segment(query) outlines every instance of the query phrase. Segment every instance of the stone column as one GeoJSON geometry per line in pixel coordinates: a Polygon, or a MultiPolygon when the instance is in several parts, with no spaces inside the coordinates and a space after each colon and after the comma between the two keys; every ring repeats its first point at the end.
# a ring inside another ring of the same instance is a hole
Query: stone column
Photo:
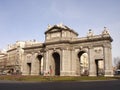
{"type": "Polygon", "coordinates": [[[26,54],[24,52],[23,56],[22,65],[22,75],[26,75],[26,54]]]}
{"type": "Polygon", "coordinates": [[[39,61],[37,57],[38,53],[33,53],[32,56],[32,64],[31,75],[39,75],[39,61]]]}
{"type": "Polygon", "coordinates": [[[43,55],[43,75],[46,75],[44,74],[46,70],[46,52],[44,52],[43,55]]]}
{"type": "Polygon", "coordinates": [[[96,69],[94,56],[94,50],[92,46],[90,46],[88,50],[88,54],[89,62],[89,76],[96,76],[96,69]]]}
{"type": "Polygon", "coordinates": [[[48,63],[49,55],[49,51],[47,49],[46,52],[44,59],[45,57],[45,62],[44,60],[45,64],[44,62],[45,66],[44,69],[45,67],[44,72],[44,76],[48,76],[49,68],[49,61],[48,63]]]}
{"type": "Polygon", "coordinates": [[[71,75],[70,66],[70,59],[71,61],[70,54],[70,50],[67,48],[62,48],[62,65],[61,76],[70,76],[71,75]]]}
{"type": "Polygon", "coordinates": [[[29,75],[27,63],[27,54],[25,52],[23,57],[25,58],[23,58],[22,67],[23,68],[22,75],[29,75]]]}
{"type": "Polygon", "coordinates": [[[31,75],[35,75],[35,53],[34,52],[30,53],[32,54],[31,65],[31,75]]]}
{"type": "Polygon", "coordinates": [[[103,49],[104,51],[104,61],[105,71],[105,75],[106,77],[110,77],[113,76],[113,72],[112,63],[112,56],[111,49],[111,45],[104,45],[103,49]]]}
{"type": "Polygon", "coordinates": [[[71,76],[76,76],[76,56],[75,49],[73,47],[71,50],[71,64],[70,62],[71,66],[70,64],[71,68],[70,66],[71,70],[70,68],[71,72],[71,76]]]}
{"type": "Polygon", "coordinates": [[[64,76],[64,50],[65,49],[61,48],[61,57],[60,55],[61,59],[61,68],[60,75],[63,76],[64,76]]]}

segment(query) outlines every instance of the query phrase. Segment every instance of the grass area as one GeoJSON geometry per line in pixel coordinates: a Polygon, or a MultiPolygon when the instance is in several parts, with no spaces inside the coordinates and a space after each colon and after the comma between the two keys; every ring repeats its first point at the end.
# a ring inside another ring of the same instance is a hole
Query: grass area
{"type": "Polygon", "coordinates": [[[98,80],[96,81],[100,80],[98,81],[103,80],[115,80],[120,79],[120,77],[85,77],[87,76],[79,77],[65,77],[67,76],[63,77],[65,76],[58,77],[56,76],[52,77],[38,76],[28,76],[14,75],[1,75],[0,78],[0,80],[4,80],[19,81],[25,81],[38,82],[42,82],[57,81],[91,81],[95,80],[93,81],[98,80]]]}

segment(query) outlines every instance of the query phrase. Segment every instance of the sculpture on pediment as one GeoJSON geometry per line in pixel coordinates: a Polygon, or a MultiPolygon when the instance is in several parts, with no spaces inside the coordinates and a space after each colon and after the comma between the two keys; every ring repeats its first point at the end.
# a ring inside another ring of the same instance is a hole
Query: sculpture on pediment
{"type": "Polygon", "coordinates": [[[47,29],[50,29],[51,27],[51,25],[49,23],[47,29]]]}
{"type": "Polygon", "coordinates": [[[88,37],[93,36],[93,32],[90,28],[89,31],[87,35],[88,37]]]}
{"type": "Polygon", "coordinates": [[[102,35],[109,35],[109,30],[108,32],[107,27],[104,27],[104,29],[102,33],[102,35]]]}

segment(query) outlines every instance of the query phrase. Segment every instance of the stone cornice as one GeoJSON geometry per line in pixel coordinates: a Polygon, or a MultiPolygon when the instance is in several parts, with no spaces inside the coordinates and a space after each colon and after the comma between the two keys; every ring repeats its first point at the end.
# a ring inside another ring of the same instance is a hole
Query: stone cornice
{"type": "Polygon", "coordinates": [[[15,48],[7,50],[7,52],[11,52],[12,51],[17,50],[17,48],[15,48]]]}
{"type": "Polygon", "coordinates": [[[41,46],[41,44],[39,45],[33,45],[27,46],[23,48],[25,50],[30,49],[43,48],[44,47],[43,43],[41,46]]]}
{"type": "Polygon", "coordinates": [[[112,36],[106,35],[107,36],[103,35],[105,36],[100,35],[96,35],[91,37],[75,38],[71,38],[65,39],[63,38],[54,40],[50,40],[45,42],[45,45],[58,44],[64,43],[71,44],[80,43],[89,42],[100,41],[107,40],[111,42],[114,40],[110,37],[112,36]]]}
{"type": "Polygon", "coordinates": [[[43,44],[48,45],[55,44],[68,43],[69,45],[70,41],[71,40],[57,40],[55,41],[48,41],[43,44]]]}
{"type": "Polygon", "coordinates": [[[71,43],[75,43],[82,42],[80,43],[89,42],[98,41],[109,40],[111,42],[114,40],[110,37],[112,36],[106,35],[107,36],[98,35],[94,35],[96,36],[89,37],[77,38],[76,38],[71,41],[71,43]]]}

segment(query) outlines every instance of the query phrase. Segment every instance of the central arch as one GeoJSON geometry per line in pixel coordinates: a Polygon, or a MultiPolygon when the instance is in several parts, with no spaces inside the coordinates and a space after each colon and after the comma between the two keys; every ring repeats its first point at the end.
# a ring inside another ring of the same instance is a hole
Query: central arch
{"type": "Polygon", "coordinates": [[[88,76],[88,71],[89,73],[88,68],[89,70],[88,58],[88,54],[84,51],[80,51],[78,54],[78,59],[77,63],[78,61],[77,67],[77,71],[78,75],[84,76],[88,76]]]}
{"type": "Polygon", "coordinates": [[[58,75],[59,77],[60,73],[60,57],[59,53],[55,52],[52,54],[54,60],[52,61],[54,61],[53,68],[54,75],[58,75]]]}

